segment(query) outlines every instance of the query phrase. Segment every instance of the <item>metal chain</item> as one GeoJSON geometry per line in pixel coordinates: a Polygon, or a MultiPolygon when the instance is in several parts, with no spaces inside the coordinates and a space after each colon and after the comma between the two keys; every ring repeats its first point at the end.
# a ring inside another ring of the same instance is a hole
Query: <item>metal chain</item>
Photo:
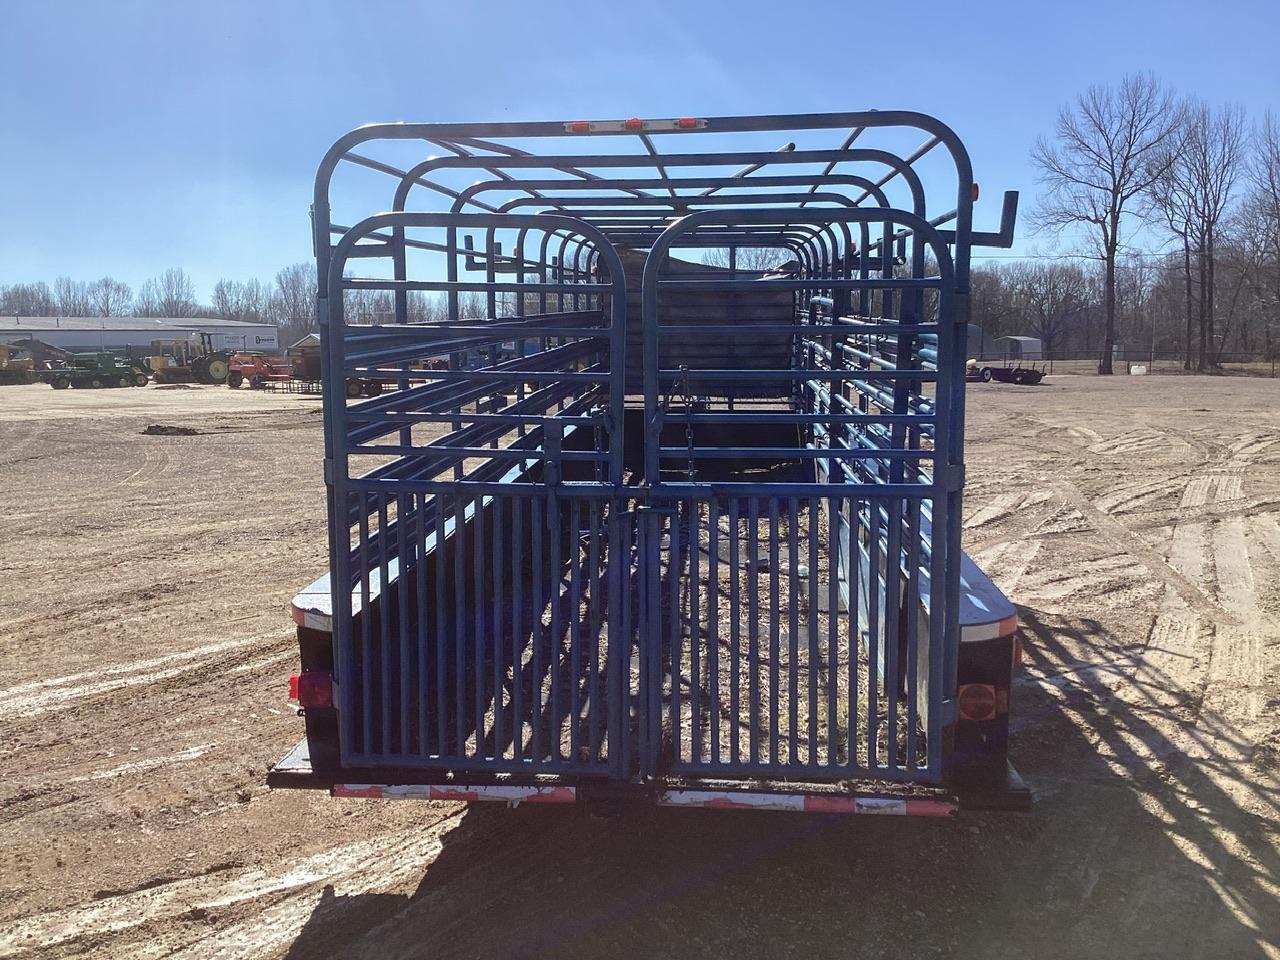
{"type": "Polygon", "coordinates": [[[687,453],[688,460],[687,467],[687,478],[692,482],[695,476],[694,461],[694,445],[692,425],[693,399],[690,394],[689,383],[689,367],[682,363],[680,367],[681,379],[682,400],[685,410],[685,417],[687,453]]]}

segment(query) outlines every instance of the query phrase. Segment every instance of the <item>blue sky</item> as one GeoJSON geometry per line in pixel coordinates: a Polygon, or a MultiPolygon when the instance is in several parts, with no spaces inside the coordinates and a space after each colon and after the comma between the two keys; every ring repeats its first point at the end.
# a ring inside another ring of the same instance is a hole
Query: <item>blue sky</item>
{"type": "Polygon", "coordinates": [[[999,190],[1022,189],[1026,210],[1037,188],[1027,152],[1036,135],[1050,129],[1058,107],[1092,82],[1114,82],[1127,72],[1148,69],[1180,90],[1214,102],[1239,101],[1253,117],[1280,106],[1280,5],[1273,0],[1223,0],[1214,4],[1171,2],[949,2],[804,4],[777,2],[515,3],[220,0],[216,2],[0,0],[0,113],[6,133],[0,152],[0,282],[111,275],[134,285],[172,265],[189,271],[203,299],[218,277],[269,279],[281,265],[310,258],[307,210],[314,167],[331,141],[354,125],[379,120],[520,120],[773,113],[898,108],[931,112],[953,126],[967,142],[987,201],[978,215],[994,226],[999,190]]]}

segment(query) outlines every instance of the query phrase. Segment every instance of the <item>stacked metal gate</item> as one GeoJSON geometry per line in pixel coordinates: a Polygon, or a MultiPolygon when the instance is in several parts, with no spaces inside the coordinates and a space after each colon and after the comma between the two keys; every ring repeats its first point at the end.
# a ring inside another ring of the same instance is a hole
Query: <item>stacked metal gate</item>
{"type": "Polygon", "coordinates": [[[919,114],[876,113],[795,117],[550,124],[386,125],[363,128],[336,144],[318,174],[315,213],[323,338],[336,680],[343,765],[430,776],[598,778],[620,781],[939,779],[954,682],[965,300],[973,186],[963,148],[946,127],[919,114]],[[847,130],[840,146],[697,152],[658,153],[655,135],[847,130]],[[394,177],[388,212],[335,227],[330,195],[334,173],[351,167],[394,177]],[[953,211],[930,219],[914,164],[941,145],[949,157],[953,211]],[[360,144],[423,139],[448,152],[403,169],[354,150],[360,144]],[[910,156],[851,146],[868,129],[923,128],[931,138],[910,156]],[[789,264],[774,276],[736,270],[737,250],[774,247],[789,264]],[[580,136],[638,136],[643,153],[586,152],[580,136]],[[670,259],[681,248],[729,250],[728,267],[705,269],[670,259]],[[378,397],[346,402],[347,378],[378,379],[388,388],[378,397]],[[449,199],[448,210],[410,211],[410,200],[426,192],[449,199]],[[901,184],[904,209],[890,205],[892,185],[901,184]],[[464,187],[449,176],[490,177],[464,187]],[[443,312],[421,297],[442,292],[443,312]],[[620,176],[642,166],[658,176],[620,176]]]}

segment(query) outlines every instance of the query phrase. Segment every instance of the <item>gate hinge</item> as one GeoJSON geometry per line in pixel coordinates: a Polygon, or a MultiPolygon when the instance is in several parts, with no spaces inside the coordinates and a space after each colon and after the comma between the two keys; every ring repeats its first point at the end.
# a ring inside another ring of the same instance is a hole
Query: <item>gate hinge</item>
{"type": "Polygon", "coordinates": [[[948,466],[947,471],[947,478],[945,487],[948,492],[957,492],[963,489],[965,482],[965,464],[953,464],[948,466]]]}
{"type": "Polygon", "coordinates": [[[326,458],[323,462],[323,479],[326,484],[332,485],[334,481],[334,463],[332,459],[326,458]]]}

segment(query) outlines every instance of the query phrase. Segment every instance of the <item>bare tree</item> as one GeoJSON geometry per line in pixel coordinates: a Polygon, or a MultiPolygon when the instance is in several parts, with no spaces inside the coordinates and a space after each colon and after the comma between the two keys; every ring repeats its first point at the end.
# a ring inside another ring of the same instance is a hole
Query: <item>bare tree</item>
{"type": "Polygon", "coordinates": [[[217,316],[225,319],[253,321],[261,319],[264,314],[268,297],[268,291],[260,281],[254,278],[244,282],[221,279],[213,287],[211,309],[217,316]]]}
{"type": "Polygon", "coordinates": [[[1071,322],[1083,310],[1086,300],[1087,279],[1085,272],[1077,264],[1024,262],[1012,264],[1007,268],[1006,280],[1011,289],[1015,308],[1025,318],[1032,330],[1042,341],[1046,356],[1053,357],[1058,354],[1071,322]]]}
{"type": "Polygon", "coordinates": [[[1254,147],[1248,168],[1250,192],[1241,207],[1240,216],[1245,222],[1242,237],[1250,253],[1249,286],[1262,314],[1263,332],[1267,356],[1274,356],[1280,352],[1280,120],[1268,110],[1254,138],[1254,147]]]}
{"type": "Polygon", "coordinates": [[[1184,369],[1191,370],[1193,365],[1193,339],[1196,320],[1193,291],[1194,281],[1192,267],[1193,250],[1198,259],[1202,244],[1199,232],[1200,221],[1196,211],[1194,177],[1188,161],[1187,144],[1189,137],[1189,127],[1185,121],[1177,136],[1171,139],[1161,150],[1161,155],[1155,162],[1160,170],[1150,189],[1153,210],[1158,213],[1164,228],[1179,242],[1182,249],[1181,268],[1183,282],[1184,336],[1184,369]]]}
{"type": "Polygon", "coordinates": [[[1200,343],[1200,364],[1202,369],[1216,365],[1221,343],[1216,348],[1216,253],[1220,227],[1231,202],[1233,190],[1242,168],[1247,144],[1243,111],[1237,106],[1227,106],[1216,112],[1201,104],[1196,108],[1190,128],[1190,142],[1198,194],[1198,206],[1203,244],[1200,343]]]}
{"type": "Polygon", "coordinates": [[[314,266],[307,263],[298,263],[284,268],[277,273],[275,280],[275,288],[271,293],[267,310],[272,321],[283,327],[302,332],[313,331],[316,326],[316,318],[314,266]]]}
{"type": "Polygon", "coordinates": [[[43,282],[21,283],[6,287],[0,293],[0,314],[15,316],[49,316],[55,314],[54,298],[47,284],[43,282]]]}
{"type": "Polygon", "coordinates": [[[93,314],[100,316],[126,316],[130,312],[132,301],[132,291],[128,284],[109,277],[104,277],[89,285],[89,293],[93,314]]]}
{"type": "MultiPolygon", "coordinates": [[[[785,251],[767,247],[758,248],[748,247],[741,247],[736,250],[735,261],[737,269],[750,272],[768,272],[793,258],[785,251]]],[[[702,264],[728,269],[730,263],[729,248],[710,248],[703,253],[702,264]]]]}
{"type": "Polygon", "coordinates": [[[53,288],[53,294],[58,315],[70,317],[80,317],[89,316],[91,312],[91,298],[88,284],[83,281],[77,281],[65,276],[56,278],[53,288]]]}
{"type": "Polygon", "coordinates": [[[159,296],[159,307],[163,316],[176,317],[191,316],[198,308],[192,281],[181,268],[169,268],[163,272],[157,280],[159,296]]]}
{"type": "Polygon", "coordinates": [[[1184,288],[1187,308],[1187,354],[1184,366],[1191,367],[1192,316],[1194,311],[1199,332],[1196,367],[1202,371],[1216,366],[1221,347],[1216,327],[1217,249],[1223,222],[1231,203],[1234,187],[1244,167],[1247,143],[1243,110],[1231,105],[1216,111],[1201,103],[1191,103],[1183,110],[1184,124],[1181,134],[1164,149],[1160,173],[1152,185],[1152,197],[1170,232],[1181,240],[1183,247],[1184,288]],[[1193,310],[1192,253],[1198,269],[1195,284],[1200,294],[1193,310]]]}
{"type": "Polygon", "coordinates": [[[1048,189],[1035,218],[1042,227],[1058,231],[1081,226],[1091,233],[1096,257],[1104,263],[1104,335],[1099,373],[1111,374],[1116,312],[1115,272],[1124,223],[1155,180],[1163,173],[1162,162],[1168,162],[1168,152],[1161,149],[1180,131],[1180,112],[1172,95],[1150,73],[1127,76],[1117,88],[1093,86],[1071,107],[1060,109],[1053,141],[1040,137],[1031,154],[1042,173],[1041,179],[1048,189]]]}

